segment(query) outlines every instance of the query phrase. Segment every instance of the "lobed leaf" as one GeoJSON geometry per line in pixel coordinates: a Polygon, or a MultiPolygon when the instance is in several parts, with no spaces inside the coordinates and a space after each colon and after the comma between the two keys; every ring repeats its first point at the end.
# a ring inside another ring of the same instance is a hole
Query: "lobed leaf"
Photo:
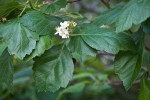
{"type": "Polygon", "coordinates": [[[29,11],[31,12],[26,12],[28,13],[24,15],[21,19],[21,23],[25,26],[29,28],[31,30],[36,32],[40,35],[52,34],[56,33],[55,32],[56,25],[57,27],[62,20],[56,17],[51,16],[47,16],[44,14],[38,11],[29,11]]]}
{"type": "Polygon", "coordinates": [[[150,3],[150,0],[144,1],[139,2],[138,0],[132,0],[124,6],[120,15],[116,24],[117,28],[116,29],[117,32],[121,32],[127,30],[132,27],[133,24],[137,25],[138,24],[139,24],[144,21],[149,17],[150,17],[150,5],[149,7],[150,3]]]}
{"type": "Polygon", "coordinates": [[[143,51],[143,47],[144,35],[140,35],[142,34],[139,32],[135,34],[135,40],[137,45],[137,49],[138,48],[136,52],[122,51],[117,54],[115,58],[115,63],[114,65],[116,74],[118,74],[119,78],[123,81],[123,85],[124,85],[126,90],[128,90],[131,86],[133,82],[134,82],[138,75],[140,71],[142,65],[143,51]]]}
{"type": "Polygon", "coordinates": [[[27,60],[29,60],[37,56],[40,56],[47,50],[51,47],[51,39],[47,36],[41,36],[38,42],[37,43],[35,48],[31,54],[24,58],[27,60]]]}
{"type": "Polygon", "coordinates": [[[102,25],[106,25],[104,24],[108,25],[112,24],[116,22],[117,22],[119,15],[120,15],[122,6],[120,5],[118,6],[103,13],[99,16],[95,18],[94,23],[95,24],[101,26],[102,25]]]}
{"type": "Polygon", "coordinates": [[[100,50],[115,54],[121,50],[125,50],[123,51],[130,50],[135,50],[135,47],[134,42],[131,37],[127,35],[122,33],[123,34],[116,34],[113,30],[106,28],[108,29],[104,28],[100,28],[94,25],[86,24],[85,24],[81,27],[80,32],[80,33],[76,35],[80,35],[85,42],[91,47],[97,50],[100,50]]]}
{"type": "Polygon", "coordinates": [[[39,91],[50,91],[54,92],[60,88],[61,87],[66,87],[69,81],[71,80],[73,72],[73,64],[72,59],[66,46],[64,45],[58,45],[53,47],[44,53],[41,57],[37,57],[35,60],[34,67],[33,67],[35,83],[36,86],[39,91]]]}
{"type": "MultiPolygon", "coordinates": [[[[92,48],[87,45],[84,41],[81,36],[74,36],[76,37],[72,37],[69,43],[69,47],[71,51],[72,52],[74,57],[80,62],[83,62],[86,57],[89,56],[96,56],[96,51],[92,48]]],[[[74,33],[78,33],[79,31],[77,28],[75,32],[74,30],[74,33]]]]}
{"type": "Polygon", "coordinates": [[[36,46],[36,42],[39,38],[39,35],[36,33],[30,30],[21,24],[19,20],[17,19],[13,19],[15,20],[12,20],[5,24],[1,24],[0,31],[0,32],[2,35],[2,36],[8,47],[8,50],[10,54],[15,54],[18,58],[22,59],[24,58],[26,54],[30,54],[35,47],[36,46]]]}
{"type": "Polygon", "coordinates": [[[94,22],[94,24],[99,25],[104,25],[104,24],[108,25],[114,23],[116,23],[116,32],[118,33],[129,29],[133,26],[131,25],[137,25],[144,21],[148,18],[150,17],[150,5],[149,7],[150,3],[150,0],[130,0],[128,3],[123,6],[124,5],[119,5],[114,8],[109,10],[101,15],[97,17],[96,18],[94,22]]]}

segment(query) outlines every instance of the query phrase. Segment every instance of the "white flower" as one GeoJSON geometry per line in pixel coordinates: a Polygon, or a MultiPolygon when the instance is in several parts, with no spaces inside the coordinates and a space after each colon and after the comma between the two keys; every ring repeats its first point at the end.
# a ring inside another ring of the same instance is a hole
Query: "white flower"
{"type": "Polygon", "coordinates": [[[56,31],[55,35],[58,34],[60,36],[62,36],[62,38],[69,38],[69,32],[66,28],[62,27],[57,27],[56,29],[57,33],[56,31]]]}
{"type": "Polygon", "coordinates": [[[60,27],[56,27],[56,31],[55,35],[57,35],[57,34],[63,38],[69,38],[70,31],[71,32],[72,32],[71,28],[75,27],[77,24],[75,22],[71,21],[65,21],[60,23],[60,27]]]}
{"type": "Polygon", "coordinates": [[[69,26],[70,22],[69,21],[65,21],[62,23],[61,21],[60,26],[66,28],[69,26]]]}

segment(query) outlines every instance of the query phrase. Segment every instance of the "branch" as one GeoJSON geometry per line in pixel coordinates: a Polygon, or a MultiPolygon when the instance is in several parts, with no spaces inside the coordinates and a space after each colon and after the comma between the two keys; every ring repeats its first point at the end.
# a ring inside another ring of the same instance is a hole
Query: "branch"
{"type": "Polygon", "coordinates": [[[109,2],[109,0],[101,0],[102,3],[109,9],[111,9],[109,2]]]}
{"type": "Polygon", "coordinates": [[[96,9],[92,8],[90,8],[81,2],[79,2],[79,4],[81,8],[82,9],[88,12],[95,13],[99,13],[96,9]]]}
{"type": "Polygon", "coordinates": [[[145,44],[145,49],[150,52],[150,47],[146,45],[145,44]]]}
{"type": "Polygon", "coordinates": [[[78,2],[82,0],[68,0],[68,3],[78,2]]]}

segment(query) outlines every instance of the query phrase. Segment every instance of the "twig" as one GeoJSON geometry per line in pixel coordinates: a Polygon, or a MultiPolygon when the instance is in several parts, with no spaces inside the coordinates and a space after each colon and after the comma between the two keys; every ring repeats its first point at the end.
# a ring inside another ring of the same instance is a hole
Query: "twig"
{"type": "Polygon", "coordinates": [[[109,0],[101,0],[102,3],[109,9],[111,9],[109,2],[109,0]]]}
{"type": "Polygon", "coordinates": [[[146,45],[145,44],[145,49],[150,52],[150,47],[146,45]]]}
{"type": "Polygon", "coordinates": [[[21,12],[18,16],[18,17],[22,16],[22,15],[26,9],[27,8],[27,4],[30,2],[27,0],[25,6],[21,12]]]}
{"type": "Polygon", "coordinates": [[[103,56],[115,56],[115,54],[107,53],[98,53],[98,55],[103,56]]]}
{"type": "Polygon", "coordinates": [[[79,4],[81,8],[82,9],[83,9],[89,12],[94,13],[100,13],[98,11],[92,8],[90,8],[85,5],[81,2],[79,2],[79,4]]]}
{"type": "Polygon", "coordinates": [[[82,0],[69,0],[68,3],[78,2],[82,0]]]}

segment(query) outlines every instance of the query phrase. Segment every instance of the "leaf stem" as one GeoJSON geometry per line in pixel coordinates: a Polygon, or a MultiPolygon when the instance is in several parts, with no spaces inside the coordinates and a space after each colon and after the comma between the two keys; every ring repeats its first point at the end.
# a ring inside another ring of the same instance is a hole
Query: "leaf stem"
{"type": "Polygon", "coordinates": [[[39,0],[36,0],[35,5],[34,3],[35,7],[37,5],[39,0]]]}
{"type": "Polygon", "coordinates": [[[101,34],[70,34],[70,36],[82,36],[80,35],[84,36],[95,35],[103,35],[101,34]]]}
{"type": "Polygon", "coordinates": [[[30,2],[27,0],[25,6],[21,12],[18,16],[18,17],[22,16],[22,15],[26,9],[27,8],[27,4],[30,2]]]}

